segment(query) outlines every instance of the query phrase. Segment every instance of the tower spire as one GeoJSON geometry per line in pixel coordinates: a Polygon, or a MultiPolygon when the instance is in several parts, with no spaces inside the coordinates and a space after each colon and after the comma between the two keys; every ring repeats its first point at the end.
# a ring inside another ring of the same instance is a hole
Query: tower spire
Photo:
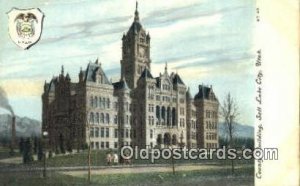
{"type": "Polygon", "coordinates": [[[64,75],[64,66],[62,64],[61,69],[61,75],[64,75]]]}
{"type": "Polygon", "coordinates": [[[136,1],[136,7],[135,14],[134,21],[137,22],[139,21],[139,17],[138,6],[138,1],[136,1]]]}
{"type": "Polygon", "coordinates": [[[168,66],[167,61],[165,64],[165,72],[167,72],[168,66]]]}

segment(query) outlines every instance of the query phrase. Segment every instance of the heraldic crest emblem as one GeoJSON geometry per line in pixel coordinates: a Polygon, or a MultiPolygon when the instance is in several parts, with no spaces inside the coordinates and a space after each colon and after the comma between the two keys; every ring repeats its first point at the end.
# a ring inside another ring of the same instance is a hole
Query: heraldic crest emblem
{"type": "Polygon", "coordinates": [[[29,48],[36,43],[37,43],[40,38],[42,31],[43,19],[44,15],[43,14],[38,8],[30,9],[19,9],[13,8],[8,12],[9,22],[9,34],[12,40],[20,47],[24,49],[28,49],[29,48]]]}

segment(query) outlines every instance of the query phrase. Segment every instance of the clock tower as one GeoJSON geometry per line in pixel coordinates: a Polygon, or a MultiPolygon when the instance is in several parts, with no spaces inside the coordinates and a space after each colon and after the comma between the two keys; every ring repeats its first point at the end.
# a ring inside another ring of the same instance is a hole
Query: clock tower
{"type": "Polygon", "coordinates": [[[122,42],[122,50],[121,71],[121,75],[126,81],[130,89],[135,89],[137,81],[141,75],[144,69],[147,68],[150,72],[150,62],[151,64],[150,55],[150,35],[146,33],[142,26],[140,22],[138,8],[138,3],[136,3],[136,8],[135,13],[134,20],[132,24],[127,33],[123,35],[122,42]]]}

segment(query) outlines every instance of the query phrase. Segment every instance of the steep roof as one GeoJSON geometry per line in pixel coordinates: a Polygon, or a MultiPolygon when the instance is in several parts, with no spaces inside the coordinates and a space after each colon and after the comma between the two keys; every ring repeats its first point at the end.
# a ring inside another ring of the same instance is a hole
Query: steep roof
{"type": "Polygon", "coordinates": [[[95,82],[96,80],[96,74],[98,73],[102,75],[103,77],[103,84],[110,84],[111,86],[111,82],[108,79],[102,68],[100,64],[98,64],[98,60],[94,63],[89,62],[91,63],[89,63],[85,72],[84,73],[85,77],[85,81],[90,81],[95,82]]]}
{"type": "MultiPolygon", "coordinates": [[[[199,85],[199,92],[195,95],[194,99],[210,99],[210,93],[212,93],[214,95],[212,88],[207,86],[201,85],[199,85]]],[[[216,100],[216,98],[217,97],[213,96],[213,99],[216,100]]]]}
{"type": "Polygon", "coordinates": [[[127,84],[125,79],[122,79],[118,82],[113,83],[114,89],[118,89],[118,90],[122,89],[125,90],[129,90],[129,88],[127,84]]]}
{"type": "Polygon", "coordinates": [[[173,75],[172,80],[173,84],[180,84],[185,85],[180,76],[176,73],[175,75],[174,73],[174,77],[173,75]]]}
{"type": "Polygon", "coordinates": [[[129,29],[128,33],[132,33],[136,34],[142,30],[143,30],[143,28],[140,22],[138,8],[138,3],[136,3],[136,8],[135,13],[134,20],[130,28],[129,29]]]}

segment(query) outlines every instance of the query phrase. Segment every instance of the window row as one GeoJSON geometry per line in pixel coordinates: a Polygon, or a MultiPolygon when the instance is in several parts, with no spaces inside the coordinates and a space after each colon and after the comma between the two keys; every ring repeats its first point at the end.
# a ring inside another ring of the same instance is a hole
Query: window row
{"type": "Polygon", "coordinates": [[[110,134],[110,132],[109,128],[100,127],[102,128],[95,127],[91,127],[90,130],[90,137],[92,138],[96,137],[100,137],[105,138],[103,137],[109,138],[110,134]]]}
{"type": "Polygon", "coordinates": [[[109,98],[105,98],[99,97],[99,99],[96,95],[95,97],[91,96],[90,99],[90,106],[95,108],[99,107],[100,108],[108,108],[109,110],[111,102],[109,98]]]}
{"type": "Polygon", "coordinates": [[[104,113],[98,113],[90,112],[89,121],[91,123],[105,123],[109,124],[110,122],[110,116],[107,112],[106,114],[104,113]]]}
{"type": "Polygon", "coordinates": [[[217,123],[215,122],[206,121],[206,129],[217,129],[217,123]]]}
{"type": "MultiPolygon", "coordinates": [[[[102,142],[104,141],[100,142],[96,142],[92,141],[91,144],[91,148],[94,149],[108,149],[113,147],[110,147],[110,143],[108,142],[102,142]]],[[[114,145],[113,148],[118,148],[118,142],[113,142],[114,145]]]]}
{"type": "Polygon", "coordinates": [[[149,104],[148,107],[148,112],[154,112],[154,105],[153,104],[149,104]]]}
{"type": "Polygon", "coordinates": [[[206,110],[205,114],[206,116],[206,118],[218,118],[217,112],[215,111],[206,110]]]}
{"type": "Polygon", "coordinates": [[[171,125],[175,126],[176,124],[176,110],[173,106],[173,108],[169,107],[161,106],[163,107],[157,106],[156,107],[156,117],[158,120],[158,122],[163,122],[163,124],[171,125]]]}
{"type": "Polygon", "coordinates": [[[216,143],[206,143],[206,147],[209,148],[218,148],[218,144],[216,143]]]}
{"type": "Polygon", "coordinates": [[[197,140],[196,139],[196,132],[191,132],[191,139],[197,140]]]}
{"type": "Polygon", "coordinates": [[[206,133],[206,139],[209,140],[216,140],[217,138],[217,134],[215,133],[206,133]]]}

